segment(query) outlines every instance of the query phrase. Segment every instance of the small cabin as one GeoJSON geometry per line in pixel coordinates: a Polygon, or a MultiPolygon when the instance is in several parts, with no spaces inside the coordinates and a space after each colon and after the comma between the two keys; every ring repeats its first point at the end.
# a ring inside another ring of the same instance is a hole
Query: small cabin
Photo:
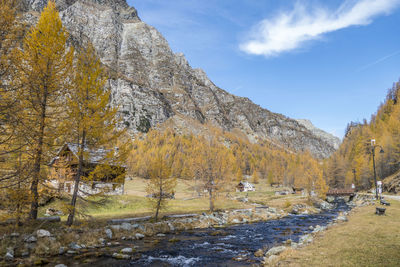
{"type": "Polygon", "coordinates": [[[246,181],[243,181],[239,183],[236,187],[236,191],[238,192],[242,192],[255,191],[255,186],[252,184],[246,181]]]}
{"type": "MultiPolygon", "coordinates": [[[[103,149],[84,149],[85,159],[83,166],[83,176],[79,184],[79,190],[78,194],[81,196],[88,196],[102,193],[108,195],[122,195],[124,192],[124,186],[126,167],[115,164],[108,164],[104,163],[104,160],[110,151],[103,149]],[[91,179],[86,178],[91,174],[91,179]],[[95,171],[101,169],[100,173],[95,171]]],[[[48,178],[48,183],[60,192],[64,192],[68,194],[72,194],[75,186],[75,178],[78,168],[78,154],[79,148],[77,144],[67,143],[58,151],[56,157],[50,162],[50,172],[48,178]]]]}

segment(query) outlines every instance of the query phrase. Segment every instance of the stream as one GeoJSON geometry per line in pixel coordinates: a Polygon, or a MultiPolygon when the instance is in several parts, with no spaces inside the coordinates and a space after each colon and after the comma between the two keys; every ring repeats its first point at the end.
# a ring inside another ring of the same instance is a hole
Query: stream
{"type": "MultiPolygon", "coordinates": [[[[325,226],[337,217],[338,213],[342,211],[346,211],[350,209],[344,202],[337,202],[334,209],[316,214],[294,215],[289,215],[280,219],[250,224],[244,224],[220,228],[215,228],[199,229],[187,231],[176,234],[168,234],[164,237],[155,237],[138,241],[134,241],[134,245],[138,246],[137,250],[142,256],[136,260],[118,260],[111,258],[101,257],[94,260],[85,266],[249,266],[260,264],[263,259],[254,256],[254,253],[259,249],[264,247],[269,248],[279,245],[290,239],[295,242],[298,242],[301,236],[313,231],[310,226],[316,227],[316,225],[325,226]],[[170,242],[174,238],[177,242],[170,242]],[[236,258],[240,258],[239,262],[236,258]]],[[[121,247],[132,246],[132,242],[124,241],[121,247]]]]}

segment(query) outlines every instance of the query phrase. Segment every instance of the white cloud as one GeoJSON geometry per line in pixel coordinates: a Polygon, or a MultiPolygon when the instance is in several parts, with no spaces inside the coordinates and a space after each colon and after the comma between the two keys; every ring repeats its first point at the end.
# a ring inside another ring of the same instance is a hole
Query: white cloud
{"type": "Polygon", "coordinates": [[[380,15],[387,15],[399,5],[400,0],[346,0],[335,10],[331,10],[327,8],[317,7],[311,8],[304,4],[299,2],[295,5],[294,9],[288,12],[282,12],[270,19],[266,19],[260,22],[251,32],[249,40],[240,45],[240,49],[247,53],[257,55],[272,56],[299,48],[308,41],[320,38],[323,34],[335,31],[352,26],[359,25],[367,25],[371,23],[374,18],[380,15]]]}

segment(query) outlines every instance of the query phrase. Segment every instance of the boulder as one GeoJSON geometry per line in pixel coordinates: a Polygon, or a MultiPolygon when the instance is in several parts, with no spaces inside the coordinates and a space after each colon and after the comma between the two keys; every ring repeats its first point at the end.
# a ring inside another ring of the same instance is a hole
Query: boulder
{"type": "Polygon", "coordinates": [[[65,247],[60,247],[59,250],[59,255],[63,255],[66,251],[67,248],[65,247]]]}
{"type": "Polygon", "coordinates": [[[14,258],[14,248],[10,247],[6,249],[8,250],[7,251],[4,257],[5,260],[8,261],[12,261],[14,258]]]}
{"type": "Polygon", "coordinates": [[[264,255],[267,257],[274,255],[278,255],[283,252],[283,251],[287,249],[286,248],[285,246],[276,246],[278,247],[274,247],[268,250],[268,252],[264,255]]]}
{"type": "Polygon", "coordinates": [[[143,239],[145,236],[143,234],[137,233],[135,235],[136,240],[137,239],[143,239]]]}
{"type": "Polygon", "coordinates": [[[122,254],[132,254],[133,252],[133,248],[128,247],[123,249],[120,251],[122,254]]]}
{"type": "Polygon", "coordinates": [[[112,230],[111,229],[107,229],[106,228],[105,233],[108,239],[112,239],[113,235],[112,230]]]}
{"type": "Polygon", "coordinates": [[[36,234],[38,238],[50,237],[51,235],[49,231],[42,229],[38,229],[40,230],[37,230],[36,234]]]}
{"type": "Polygon", "coordinates": [[[37,242],[37,238],[35,236],[31,235],[27,237],[24,241],[27,243],[32,243],[37,242]]]}
{"type": "Polygon", "coordinates": [[[313,239],[312,235],[308,234],[306,235],[301,236],[299,240],[299,244],[303,244],[310,243],[314,240],[313,239]]]}
{"type": "Polygon", "coordinates": [[[111,225],[110,228],[114,230],[119,231],[121,229],[121,225],[111,225]]]}
{"type": "Polygon", "coordinates": [[[13,232],[13,234],[12,232],[10,236],[13,238],[19,237],[21,235],[19,233],[15,232],[13,232]]]}
{"type": "Polygon", "coordinates": [[[122,223],[121,228],[123,230],[129,231],[132,230],[132,225],[129,223],[122,223]]]}
{"type": "Polygon", "coordinates": [[[129,255],[117,253],[113,253],[112,256],[113,258],[123,260],[127,260],[131,258],[129,255]]]}
{"type": "Polygon", "coordinates": [[[83,247],[73,242],[69,244],[69,247],[74,250],[78,250],[82,248],[83,247]]]}
{"type": "Polygon", "coordinates": [[[347,217],[343,215],[341,215],[337,217],[336,220],[339,221],[348,221],[347,217]]]}

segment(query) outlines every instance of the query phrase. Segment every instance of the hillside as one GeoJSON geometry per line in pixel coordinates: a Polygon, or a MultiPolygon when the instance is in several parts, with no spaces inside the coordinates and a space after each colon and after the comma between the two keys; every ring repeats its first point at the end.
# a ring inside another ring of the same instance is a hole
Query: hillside
{"type": "MultiPolygon", "coordinates": [[[[120,107],[120,112],[123,117],[124,125],[134,132],[146,132],[150,128],[168,121],[174,128],[195,133],[197,125],[208,123],[228,131],[239,129],[254,143],[259,139],[267,140],[294,151],[308,150],[314,155],[321,158],[327,157],[338,147],[335,140],[323,138],[297,121],[280,114],[274,113],[255,104],[247,98],[237,97],[216,86],[201,69],[192,69],[182,53],[174,53],[163,36],[154,28],[141,21],[135,8],[131,7],[123,0],[73,0],[65,1],[56,1],[63,23],[70,33],[70,43],[77,47],[84,42],[89,41],[93,43],[102,62],[110,71],[109,87],[112,91],[112,103],[120,107]]],[[[33,25],[47,0],[25,0],[24,19],[33,25]]]]}

